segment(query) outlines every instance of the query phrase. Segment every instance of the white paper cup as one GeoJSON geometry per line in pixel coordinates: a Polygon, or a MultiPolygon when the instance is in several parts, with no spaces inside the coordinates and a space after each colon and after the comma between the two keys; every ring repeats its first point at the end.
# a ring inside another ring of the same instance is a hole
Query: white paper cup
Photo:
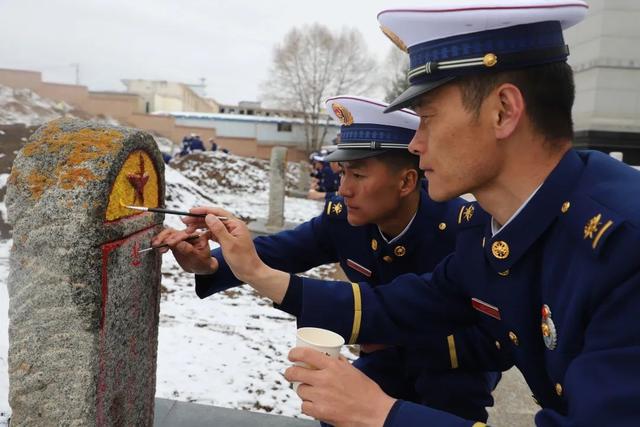
{"type": "MultiPolygon", "coordinates": [[[[325,329],[312,327],[306,327],[297,329],[296,340],[296,347],[305,347],[314,349],[323,353],[332,358],[338,358],[341,348],[345,343],[344,339],[338,334],[325,329]]],[[[295,365],[311,368],[306,363],[296,362],[295,365]]],[[[296,392],[299,382],[293,382],[293,388],[296,392]]]]}

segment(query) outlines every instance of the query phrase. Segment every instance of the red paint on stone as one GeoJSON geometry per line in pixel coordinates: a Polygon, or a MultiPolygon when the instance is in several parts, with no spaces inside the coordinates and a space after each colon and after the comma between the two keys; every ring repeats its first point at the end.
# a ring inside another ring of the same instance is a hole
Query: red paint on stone
{"type": "MultiPolygon", "coordinates": [[[[140,400],[141,393],[145,392],[139,384],[141,377],[135,378],[141,372],[131,373],[131,367],[126,364],[146,356],[146,365],[154,368],[156,338],[155,334],[146,334],[147,346],[141,354],[141,349],[138,345],[138,338],[133,334],[127,338],[127,329],[122,337],[127,344],[125,348],[126,358],[121,357],[125,354],[106,350],[107,341],[113,337],[107,337],[107,324],[115,325],[108,317],[107,307],[109,302],[110,294],[108,269],[110,256],[121,247],[133,241],[130,265],[137,267],[142,266],[142,259],[138,252],[142,238],[148,241],[154,232],[155,224],[122,239],[102,245],[101,292],[102,296],[99,341],[96,421],[96,426],[105,426],[113,422],[123,421],[122,417],[135,416],[135,403],[140,400]],[[149,234],[148,239],[142,236],[149,234]]],[[[156,304],[159,297],[159,289],[148,290],[142,295],[144,288],[140,283],[133,283],[131,290],[133,294],[129,295],[127,301],[131,304],[124,315],[135,324],[139,324],[141,315],[141,304],[156,304]]],[[[146,331],[154,331],[158,314],[157,309],[147,315],[146,331]]],[[[147,390],[154,390],[155,372],[145,375],[147,390]]],[[[152,395],[146,409],[147,419],[151,419],[153,408],[153,397],[152,395]]],[[[156,258],[155,263],[156,275],[159,276],[160,263],[156,258]]],[[[132,276],[140,275],[139,271],[132,276]]]]}

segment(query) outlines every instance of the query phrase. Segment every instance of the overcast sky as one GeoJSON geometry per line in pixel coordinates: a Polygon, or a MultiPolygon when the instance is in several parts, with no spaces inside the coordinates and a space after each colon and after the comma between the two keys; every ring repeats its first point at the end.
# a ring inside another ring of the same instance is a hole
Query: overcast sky
{"type": "Polygon", "coordinates": [[[257,100],[261,92],[260,85],[267,77],[274,47],[291,27],[318,22],[337,32],[348,26],[361,31],[372,55],[379,59],[385,58],[391,44],[379,30],[376,18],[377,12],[386,8],[416,4],[414,0],[399,3],[393,0],[365,0],[361,1],[333,0],[310,1],[306,0],[91,0],[0,0],[0,68],[14,68],[41,71],[46,82],[75,83],[75,69],[71,64],[80,63],[80,83],[94,90],[124,90],[121,79],[155,79],[197,83],[201,77],[206,78],[208,95],[223,103],[236,103],[242,100],[257,100]]]}

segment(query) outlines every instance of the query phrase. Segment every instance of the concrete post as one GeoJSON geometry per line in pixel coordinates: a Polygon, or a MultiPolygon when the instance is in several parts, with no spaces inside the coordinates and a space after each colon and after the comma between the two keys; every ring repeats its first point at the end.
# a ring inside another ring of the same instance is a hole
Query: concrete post
{"type": "Polygon", "coordinates": [[[267,223],[267,227],[275,227],[280,228],[284,226],[284,202],[285,190],[286,168],[286,160],[287,148],[283,147],[275,147],[271,149],[270,172],[269,210],[267,223]]]}
{"type": "Polygon", "coordinates": [[[12,408],[12,426],[152,426],[153,420],[159,304],[160,258],[156,251],[139,254],[138,250],[149,245],[151,237],[158,231],[163,220],[163,215],[137,212],[122,207],[121,203],[153,207],[162,205],[164,198],[164,164],[152,136],[136,130],[65,119],[49,123],[38,130],[17,156],[9,180],[7,199],[9,219],[13,225],[14,243],[10,256],[9,295],[9,352],[10,404],[12,408]]]}

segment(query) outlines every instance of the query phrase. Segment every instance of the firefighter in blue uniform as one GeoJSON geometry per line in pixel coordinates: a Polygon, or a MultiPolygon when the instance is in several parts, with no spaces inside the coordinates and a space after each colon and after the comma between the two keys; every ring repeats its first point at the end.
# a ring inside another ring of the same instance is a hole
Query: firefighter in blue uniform
{"type": "MultiPolygon", "coordinates": [[[[636,254],[640,237],[640,172],[598,152],[579,152],[571,148],[574,87],[562,31],[585,17],[588,5],[580,0],[531,0],[527,2],[467,0],[429,7],[382,11],[378,16],[383,32],[410,54],[409,89],[391,104],[390,110],[412,104],[422,120],[409,149],[421,156],[420,165],[429,179],[429,196],[440,201],[471,190],[478,200],[459,209],[456,250],[428,275],[402,275],[387,285],[373,287],[364,283],[330,283],[296,277],[263,265],[254,254],[241,222],[235,219],[222,223],[210,214],[205,221],[214,237],[220,241],[233,273],[290,311],[300,311],[300,323],[329,328],[349,338],[357,328],[359,341],[394,344],[447,339],[450,329],[483,330],[489,338],[484,346],[463,348],[455,339],[448,341],[461,367],[491,369],[519,368],[542,409],[535,416],[536,426],[637,426],[640,419],[640,322],[636,321],[640,303],[640,260],[636,254]],[[498,355],[488,353],[492,344],[498,355]]],[[[296,348],[290,352],[290,360],[307,363],[316,369],[293,366],[285,374],[288,380],[303,382],[298,389],[304,413],[336,425],[419,426],[468,426],[484,424],[388,396],[345,361],[332,359],[312,350],[296,348]]],[[[424,356],[436,366],[443,362],[428,353],[424,356]]]]}
{"type": "Polygon", "coordinates": [[[327,161],[328,156],[335,150],[336,146],[330,146],[322,149],[319,153],[314,153],[311,158],[315,169],[312,175],[315,179],[312,183],[312,187],[309,191],[308,198],[314,200],[327,200],[337,195],[340,183],[340,164],[336,161],[327,161]]]}
{"type": "MultiPolygon", "coordinates": [[[[417,169],[418,158],[407,151],[407,146],[413,135],[420,119],[412,112],[403,109],[387,115],[382,112],[389,105],[360,97],[343,96],[327,99],[327,109],[342,125],[342,139],[336,150],[326,156],[325,161],[342,163],[344,170],[340,192],[344,197],[332,197],[326,201],[322,214],[292,230],[254,239],[259,257],[270,266],[290,272],[301,272],[323,264],[338,262],[351,282],[367,281],[375,286],[389,282],[399,275],[410,272],[419,274],[428,272],[453,250],[458,211],[465,201],[458,199],[443,203],[433,202],[428,196],[417,169]]],[[[434,369],[423,363],[426,349],[417,347],[379,346],[365,343],[361,347],[361,357],[353,363],[392,396],[419,403],[423,403],[464,416],[487,419],[485,407],[493,404],[491,394],[499,373],[452,371],[449,366],[434,369]]],[[[240,284],[225,261],[221,249],[211,252],[217,266],[214,274],[196,275],[196,294],[202,298],[240,284]]],[[[154,244],[169,243],[174,245],[178,236],[170,229],[158,236],[154,244]]],[[[184,243],[173,249],[178,262],[191,245],[184,243]]],[[[182,264],[185,269],[203,273],[209,268],[209,260],[204,260],[204,271],[182,264]]],[[[346,339],[351,343],[357,338],[356,334],[346,339]]]]}

